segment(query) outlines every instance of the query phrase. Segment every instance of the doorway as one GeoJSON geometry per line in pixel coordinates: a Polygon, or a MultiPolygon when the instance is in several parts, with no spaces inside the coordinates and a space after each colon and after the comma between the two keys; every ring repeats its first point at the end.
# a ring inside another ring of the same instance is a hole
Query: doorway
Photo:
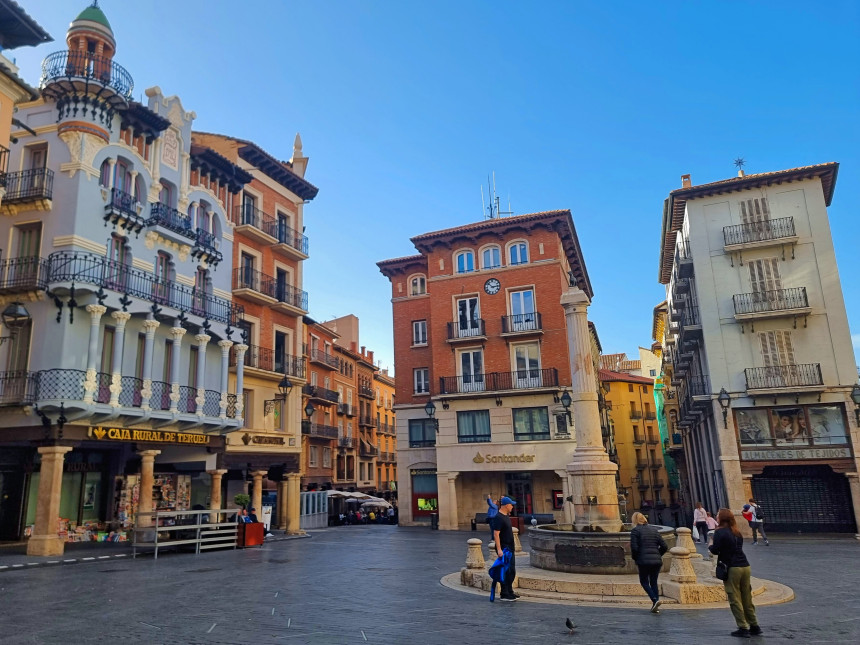
{"type": "Polygon", "coordinates": [[[505,475],[505,480],[507,495],[517,502],[515,509],[515,513],[520,516],[534,513],[533,512],[532,473],[511,473],[505,475]]]}

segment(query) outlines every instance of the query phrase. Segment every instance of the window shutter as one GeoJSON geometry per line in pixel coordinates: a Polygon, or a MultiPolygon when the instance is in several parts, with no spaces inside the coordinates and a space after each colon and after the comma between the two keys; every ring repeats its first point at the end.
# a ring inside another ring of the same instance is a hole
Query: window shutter
{"type": "Polygon", "coordinates": [[[795,361],[790,331],[780,330],[763,332],[758,333],[764,366],[769,367],[779,365],[793,365],[795,361]]]}
{"type": "Polygon", "coordinates": [[[750,280],[752,291],[757,294],[766,291],[778,290],[782,288],[778,258],[766,258],[748,262],[750,280]]]}

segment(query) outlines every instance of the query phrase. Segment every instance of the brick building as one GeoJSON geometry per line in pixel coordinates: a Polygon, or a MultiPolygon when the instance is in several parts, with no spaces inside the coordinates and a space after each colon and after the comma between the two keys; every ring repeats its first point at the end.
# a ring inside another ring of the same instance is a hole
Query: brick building
{"type": "Polygon", "coordinates": [[[442,529],[457,529],[486,508],[485,495],[511,495],[519,501],[518,513],[556,513],[560,521],[567,483],[565,469],[575,445],[561,395],[570,380],[567,333],[561,297],[571,284],[577,284],[590,299],[592,292],[570,211],[562,210],[485,221],[420,235],[411,239],[420,254],[378,262],[381,272],[391,280],[394,324],[395,380],[397,390],[398,486],[401,524],[427,523],[437,511],[442,529]]]}
{"type": "Polygon", "coordinates": [[[308,365],[308,381],[302,389],[303,410],[302,433],[303,466],[302,471],[302,488],[306,490],[317,490],[331,488],[334,478],[334,455],[335,443],[338,439],[337,410],[339,399],[335,378],[339,365],[339,358],[334,351],[334,343],[338,335],[323,324],[305,316],[304,352],[308,365]]]}

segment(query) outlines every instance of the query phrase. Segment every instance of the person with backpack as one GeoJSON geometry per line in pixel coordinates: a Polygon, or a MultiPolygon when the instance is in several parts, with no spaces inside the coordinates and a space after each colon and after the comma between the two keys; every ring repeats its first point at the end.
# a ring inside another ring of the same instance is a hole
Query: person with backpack
{"type": "Polygon", "coordinates": [[[648,524],[647,520],[641,512],[635,512],[631,518],[634,526],[630,534],[631,552],[632,558],[638,567],[640,583],[652,602],[651,613],[659,613],[659,607],[662,603],[659,597],[658,576],[663,564],[662,556],[668,549],[667,544],[660,535],[657,528],[648,524]]]}
{"type": "Polygon", "coordinates": [[[730,509],[722,508],[717,515],[718,529],[714,532],[713,543],[709,548],[710,552],[718,556],[717,575],[723,581],[730,607],[738,628],[731,636],[743,638],[761,634],[762,630],[758,623],[756,612],[752,597],[751,578],[751,568],[743,550],[743,538],[737,526],[734,514],[730,509]]]}
{"type": "Polygon", "coordinates": [[[763,526],[764,515],[759,506],[755,503],[753,498],[749,498],[749,503],[744,505],[742,515],[748,522],[752,530],[753,540],[752,544],[757,546],[758,542],[757,532],[760,532],[766,546],[769,546],[769,541],[764,531],[763,526]]]}

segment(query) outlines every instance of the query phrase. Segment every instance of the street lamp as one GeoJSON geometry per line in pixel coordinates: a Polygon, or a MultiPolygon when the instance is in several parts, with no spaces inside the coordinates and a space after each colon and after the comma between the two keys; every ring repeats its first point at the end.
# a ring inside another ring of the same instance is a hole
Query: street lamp
{"type": "Polygon", "coordinates": [[[723,389],[722,387],[717,399],[722,409],[723,418],[724,422],[724,428],[727,428],[727,417],[728,409],[731,403],[731,398],[729,394],[724,387],[723,389]]]}
{"type": "Polygon", "coordinates": [[[315,411],[315,407],[313,405],[309,400],[306,406],[305,405],[304,411],[309,420],[311,418],[315,411]]]}
{"type": "Polygon", "coordinates": [[[855,414],[856,424],[860,427],[860,384],[855,384],[851,392],[851,398],[855,405],[855,414]]]}
{"type": "Polygon", "coordinates": [[[31,316],[27,309],[19,302],[15,302],[9,304],[0,315],[4,325],[10,330],[10,336],[0,337],[0,345],[2,345],[5,341],[15,337],[18,331],[28,324],[31,319],[31,316]]]}
{"type": "Polygon", "coordinates": [[[273,410],[275,405],[280,402],[285,402],[293,388],[293,384],[285,374],[283,378],[278,385],[278,393],[276,393],[274,399],[264,401],[264,416],[269,415],[273,410]]]}
{"type": "Polygon", "coordinates": [[[436,407],[435,403],[431,400],[426,403],[424,410],[427,416],[432,420],[436,433],[440,432],[439,431],[439,423],[437,419],[435,419],[436,407]]]}
{"type": "Polygon", "coordinates": [[[572,418],[571,414],[570,407],[572,403],[572,399],[569,392],[565,390],[562,395],[560,400],[562,405],[565,409],[569,423],[572,423],[572,418]]]}

